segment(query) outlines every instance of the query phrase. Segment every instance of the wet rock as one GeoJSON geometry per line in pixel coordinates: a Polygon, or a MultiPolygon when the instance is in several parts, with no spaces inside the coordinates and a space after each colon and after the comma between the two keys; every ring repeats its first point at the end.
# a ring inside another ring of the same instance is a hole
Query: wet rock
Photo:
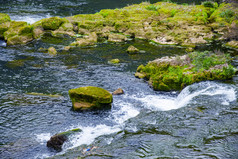
{"type": "Polygon", "coordinates": [[[112,33],[110,35],[109,33],[108,40],[110,42],[123,42],[127,40],[127,37],[125,35],[112,33]]]}
{"type": "Polygon", "coordinates": [[[109,63],[114,64],[116,64],[120,63],[120,60],[118,59],[113,59],[109,61],[109,63]]]}
{"type": "Polygon", "coordinates": [[[135,47],[132,45],[130,45],[127,50],[127,53],[131,54],[138,53],[139,53],[140,50],[135,47]]]}
{"type": "Polygon", "coordinates": [[[124,91],[120,88],[119,88],[113,92],[112,95],[119,95],[124,94],[124,91]]]}
{"type": "Polygon", "coordinates": [[[9,22],[4,22],[6,23],[2,23],[0,26],[0,38],[4,38],[4,32],[6,32],[10,26],[11,23],[9,22]]]}
{"type": "Polygon", "coordinates": [[[112,94],[106,90],[102,88],[92,86],[88,86],[86,87],[82,87],[74,89],[69,90],[69,94],[71,101],[72,99],[73,110],[82,110],[95,109],[99,109],[106,108],[110,107],[113,99],[112,98],[112,94]]]}
{"type": "Polygon", "coordinates": [[[19,22],[12,21],[7,31],[5,31],[3,35],[5,40],[6,40],[8,45],[25,44],[33,40],[33,34],[32,32],[33,28],[32,26],[27,24],[26,22],[22,22],[18,21],[19,22]]]}
{"type": "Polygon", "coordinates": [[[225,44],[225,45],[232,48],[238,49],[238,41],[231,41],[225,44]]]}
{"type": "Polygon", "coordinates": [[[33,30],[33,37],[36,39],[40,38],[43,33],[44,35],[44,31],[43,27],[39,26],[37,28],[36,26],[33,30]]]}
{"type": "Polygon", "coordinates": [[[10,22],[11,20],[9,15],[4,13],[0,13],[0,24],[7,22],[10,22]]]}
{"type": "Polygon", "coordinates": [[[64,49],[66,51],[70,50],[72,48],[69,46],[65,46],[64,49]]]}
{"type": "Polygon", "coordinates": [[[89,33],[89,35],[87,37],[75,39],[77,40],[69,45],[73,46],[91,46],[96,44],[97,42],[97,38],[98,38],[96,33],[94,31],[93,33],[89,33]]]}
{"type": "Polygon", "coordinates": [[[62,147],[65,141],[67,141],[69,136],[74,133],[78,132],[82,132],[81,131],[80,129],[73,129],[71,130],[57,134],[56,134],[50,138],[51,139],[47,141],[47,147],[49,147],[55,149],[57,151],[61,151],[62,149],[62,147]]]}
{"type": "Polygon", "coordinates": [[[61,135],[57,134],[53,136],[52,136],[48,142],[47,140],[47,147],[50,147],[58,151],[61,151],[62,150],[62,146],[63,144],[67,139],[66,135],[61,135]]]}
{"type": "Polygon", "coordinates": [[[57,17],[50,17],[52,18],[47,18],[42,20],[41,24],[45,31],[46,30],[54,30],[58,29],[63,22],[65,22],[65,20],[61,18],[57,17]]]}
{"type": "Polygon", "coordinates": [[[229,65],[230,58],[223,54],[217,54],[210,52],[206,51],[204,52],[192,52],[187,55],[172,57],[163,57],[150,62],[146,66],[142,65],[139,66],[135,75],[135,77],[148,79],[150,85],[156,90],[168,91],[175,90],[181,90],[186,86],[197,82],[209,80],[222,80],[231,79],[235,74],[236,70],[233,66],[229,65]]]}
{"type": "Polygon", "coordinates": [[[49,47],[51,48],[48,48],[48,53],[51,55],[56,55],[57,54],[57,50],[53,47],[49,47]]]}

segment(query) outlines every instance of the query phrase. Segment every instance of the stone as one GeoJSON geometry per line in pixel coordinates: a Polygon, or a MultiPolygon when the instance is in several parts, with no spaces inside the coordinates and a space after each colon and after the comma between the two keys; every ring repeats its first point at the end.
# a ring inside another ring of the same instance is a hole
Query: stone
{"type": "Polygon", "coordinates": [[[110,42],[123,42],[127,40],[127,37],[125,35],[112,33],[110,35],[109,33],[108,40],[110,42]]]}
{"type": "Polygon", "coordinates": [[[70,44],[72,46],[90,46],[95,45],[96,42],[97,44],[97,38],[98,38],[96,33],[94,32],[90,33],[89,34],[87,37],[81,38],[77,38],[76,41],[70,44]]]}
{"type": "Polygon", "coordinates": [[[44,31],[43,27],[39,26],[37,28],[36,26],[33,30],[33,37],[36,39],[40,38],[43,33],[44,35],[44,31]]]}
{"type": "Polygon", "coordinates": [[[64,49],[66,51],[70,50],[72,48],[69,46],[65,46],[64,49]]]}
{"type": "Polygon", "coordinates": [[[55,30],[59,28],[64,21],[65,23],[65,20],[61,18],[57,17],[53,17],[44,19],[41,21],[41,25],[44,29],[45,30],[55,30]]]}
{"type": "Polygon", "coordinates": [[[0,24],[7,22],[10,22],[11,20],[9,15],[4,13],[0,13],[0,24]]]}
{"type": "Polygon", "coordinates": [[[56,55],[57,54],[57,50],[53,47],[49,47],[51,48],[48,48],[48,53],[51,55],[56,55]]]}
{"type": "Polygon", "coordinates": [[[224,54],[218,54],[207,51],[203,52],[193,52],[186,55],[181,56],[169,57],[165,57],[159,58],[153,61],[150,61],[146,66],[140,65],[137,69],[135,76],[139,78],[143,78],[149,81],[149,84],[156,90],[164,91],[181,90],[186,86],[197,82],[211,80],[224,80],[231,79],[235,74],[237,70],[233,66],[229,64],[231,59],[224,54]]]}
{"type": "Polygon", "coordinates": [[[130,45],[127,50],[127,53],[131,54],[138,53],[139,53],[139,49],[138,49],[132,45],[130,45]]]}
{"type": "Polygon", "coordinates": [[[114,64],[116,64],[120,63],[120,60],[118,59],[113,59],[109,61],[109,63],[114,64]]]}
{"type": "Polygon", "coordinates": [[[231,41],[225,44],[225,45],[232,48],[238,49],[238,41],[231,41]]]}
{"type": "Polygon", "coordinates": [[[112,95],[119,95],[124,94],[124,91],[120,88],[119,88],[113,92],[112,95]]]}
{"type": "Polygon", "coordinates": [[[73,129],[68,131],[57,134],[56,134],[50,138],[51,139],[47,141],[47,147],[49,147],[55,149],[57,151],[61,151],[62,149],[62,147],[65,141],[67,141],[69,136],[74,133],[79,132],[81,132],[81,129],[76,128],[78,129],[73,129]]]}
{"type": "Polygon", "coordinates": [[[69,90],[69,94],[71,101],[72,99],[73,110],[80,110],[97,109],[101,109],[111,107],[111,104],[113,100],[112,95],[110,92],[102,88],[92,86],[89,86],[85,87],[81,87],[74,89],[69,90]]]}

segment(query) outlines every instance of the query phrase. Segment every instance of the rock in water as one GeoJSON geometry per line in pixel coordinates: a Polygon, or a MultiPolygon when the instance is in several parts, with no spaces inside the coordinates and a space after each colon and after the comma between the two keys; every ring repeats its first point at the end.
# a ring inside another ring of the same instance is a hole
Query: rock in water
{"type": "Polygon", "coordinates": [[[112,93],[114,95],[119,95],[124,94],[124,91],[120,88],[119,88],[112,93]]]}
{"type": "Polygon", "coordinates": [[[76,128],[78,129],[73,129],[68,131],[57,134],[55,134],[55,135],[51,137],[49,141],[47,141],[47,147],[53,148],[54,149],[58,151],[61,151],[62,149],[62,145],[63,147],[64,142],[68,140],[68,136],[72,134],[77,132],[81,132],[81,129],[76,128]]]}
{"type": "Polygon", "coordinates": [[[57,53],[56,49],[54,47],[50,47],[48,50],[48,53],[51,55],[56,55],[57,53]]]}
{"type": "Polygon", "coordinates": [[[58,151],[61,151],[62,150],[62,146],[65,141],[67,140],[67,136],[65,135],[55,134],[57,135],[52,136],[48,142],[47,140],[47,147],[50,147],[58,151]]]}
{"type": "Polygon", "coordinates": [[[128,53],[131,54],[138,53],[139,51],[139,49],[138,49],[132,45],[130,45],[127,50],[128,53]]]}
{"type": "Polygon", "coordinates": [[[110,107],[113,99],[112,96],[112,94],[108,91],[102,88],[92,86],[88,86],[86,87],[82,87],[74,89],[69,90],[69,95],[73,105],[73,110],[82,110],[95,109],[99,109],[106,108],[110,107]]]}

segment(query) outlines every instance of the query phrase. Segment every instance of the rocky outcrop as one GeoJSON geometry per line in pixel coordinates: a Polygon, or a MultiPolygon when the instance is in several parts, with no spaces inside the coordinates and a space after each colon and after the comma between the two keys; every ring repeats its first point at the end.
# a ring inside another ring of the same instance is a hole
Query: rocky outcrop
{"type": "Polygon", "coordinates": [[[94,32],[90,33],[89,32],[88,36],[83,37],[85,38],[77,38],[75,42],[71,43],[70,46],[92,46],[96,44],[97,42],[98,37],[96,33],[94,32]]]}
{"type": "Polygon", "coordinates": [[[9,40],[8,45],[23,44],[40,37],[45,32],[51,32],[52,35],[56,37],[65,37],[61,35],[66,35],[74,37],[78,34],[82,34],[84,38],[79,39],[72,43],[73,46],[81,46],[94,45],[97,40],[92,40],[91,35],[92,34],[111,42],[123,42],[127,40],[127,37],[143,39],[160,44],[173,45],[179,45],[193,47],[197,44],[203,44],[215,39],[237,40],[237,29],[238,21],[237,19],[238,9],[234,4],[224,3],[219,5],[216,3],[208,1],[209,2],[204,2],[200,5],[181,5],[173,3],[164,2],[160,2],[153,4],[146,2],[125,7],[121,9],[104,9],[97,13],[93,14],[81,14],[64,18],[54,17],[43,19],[27,27],[31,27],[33,28],[23,35],[22,34],[13,30],[19,30],[19,28],[13,29],[12,24],[17,23],[10,20],[9,16],[5,14],[0,14],[0,38],[3,37],[8,41],[8,34],[4,35],[8,30],[17,36],[9,40]],[[86,38],[88,34],[90,38],[86,38]]]}
{"type": "Polygon", "coordinates": [[[106,90],[102,88],[90,86],[86,86],[88,87],[82,87],[74,89],[69,90],[69,95],[72,102],[73,108],[73,110],[84,110],[95,109],[99,109],[110,108],[113,99],[112,98],[112,94],[106,90]]]}
{"type": "Polygon", "coordinates": [[[73,129],[71,130],[57,134],[56,134],[50,138],[51,139],[47,141],[47,147],[55,149],[57,151],[61,151],[62,149],[62,147],[65,141],[67,141],[69,136],[72,134],[79,132],[81,132],[81,130],[79,129],[73,129]]]}
{"type": "Polygon", "coordinates": [[[230,64],[229,59],[230,58],[223,54],[215,54],[207,51],[205,52],[193,52],[183,56],[170,57],[166,57],[160,58],[150,62],[146,66],[140,65],[137,69],[135,76],[139,78],[143,78],[148,80],[150,85],[156,90],[168,91],[175,90],[181,90],[186,86],[198,82],[208,80],[222,80],[231,79],[237,70],[230,64]]]}

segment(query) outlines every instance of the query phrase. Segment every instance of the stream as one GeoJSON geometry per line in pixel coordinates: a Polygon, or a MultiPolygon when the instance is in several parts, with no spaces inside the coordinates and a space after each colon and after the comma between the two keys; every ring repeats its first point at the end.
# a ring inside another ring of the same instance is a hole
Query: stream
{"type": "MultiPolygon", "coordinates": [[[[238,152],[238,74],[229,81],[205,81],[188,86],[180,92],[174,91],[169,92],[155,91],[144,80],[135,78],[134,74],[138,66],[159,57],[181,55],[185,54],[185,48],[180,47],[155,45],[142,40],[136,40],[118,44],[106,43],[99,43],[96,47],[82,48],[75,48],[69,51],[64,51],[63,47],[75,40],[71,38],[55,38],[45,34],[40,40],[36,40],[24,46],[6,46],[5,42],[0,39],[0,159],[9,159],[76,158],[80,157],[89,158],[119,158],[178,159],[237,159],[238,152]],[[72,104],[68,95],[68,90],[82,86],[94,86],[101,87],[111,92],[119,88],[123,89],[125,94],[113,97],[112,109],[108,110],[102,110],[78,112],[72,111],[72,104]],[[75,134],[63,145],[63,149],[60,153],[46,147],[46,143],[54,134],[75,128],[79,128],[83,131],[75,134]],[[131,44],[144,52],[140,54],[130,55],[125,51],[131,44]],[[55,57],[43,52],[41,48],[48,48],[52,46],[59,50],[55,57]],[[111,64],[107,61],[117,58],[121,60],[121,64],[111,64]]],[[[21,20],[32,23],[46,17],[57,16],[62,17],[85,13],[94,13],[105,8],[120,8],[130,4],[143,2],[139,0],[99,0],[95,1],[87,0],[48,1],[44,0],[0,0],[0,12],[9,14],[13,20],[21,20]]],[[[197,50],[219,50],[236,56],[238,51],[225,49],[218,43],[213,43],[209,45],[198,46],[197,50]]],[[[202,1],[191,1],[191,3],[198,4],[202,1]]],[[[234,65],[238,67],[238,61],[234,61],[234,65]]],[[[151,4],[157,0],[150,0],[151,4]]],[[[178,0],[179,4],[185,1],[178,0]]]]}

